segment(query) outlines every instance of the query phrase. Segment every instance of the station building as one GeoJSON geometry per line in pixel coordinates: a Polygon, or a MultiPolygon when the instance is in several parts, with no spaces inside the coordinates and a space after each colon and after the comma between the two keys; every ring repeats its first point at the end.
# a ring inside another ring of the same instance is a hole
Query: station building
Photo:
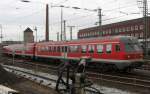
{"type": "MultiPolygon", "coordinates": [[[[79,30],[78,35],[78,39],[89,38],[95,37],[108,36],[120,35],[129,36],[133,36],[138,38],[139,39],[143,39],[144,35],[143,37],[144,33],[144,22],[143,18],[137,18],[139,19],[134,19],[120,22],[114,23],[103,25],[100,27],[99,26],[95,27],[87,28],[79,30]]],[[[148,26],[148,30],[149,32],[150,28],[150,17],[147,18],[148,26]]],[[[148,32],[147,34],[148,37],[150,37],[150,33],[148,32]]]]}

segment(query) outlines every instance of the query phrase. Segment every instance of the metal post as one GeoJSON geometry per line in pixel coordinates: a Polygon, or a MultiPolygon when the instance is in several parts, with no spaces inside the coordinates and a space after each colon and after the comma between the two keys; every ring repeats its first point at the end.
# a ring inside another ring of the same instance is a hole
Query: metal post
{"type": "Polygon", "coordinates": [[[72,28],[70,28],[70,40],[72,40],[72,28]]]}
{"type": "Polygon", "coordinates": [[[62,35],[63,31],[63,7],[61,7],[61,32],[60,36],[61,38],[61,42],[63,39],[63,33],[62,35]]]}
{"type": "Polygon", "coordinates": [[[21,43],[21,33],[20,33],[22,30],[21,25],[19,25],[20,30],[18,31],[20,31],[19,34],[19,40],[21,43]]]}
{"type": "Polygon", "coordinates": [[[148,13],[148,9],[147,0],[143,0],[143,16],[144,28],[144,32],[143,36],[144,40],[144,52],[146,57],[148,55],[148,51],[147,47],[148,47],[147,41],[148,33],[148,16],[147,18],[148,13]]]}
{"type": "Polygon", "coordinates": [[[64,20],[64,27],[63,36],[63,40],[66,41],[66,20],[64,20]]]}
{"type": "Polygon", "coordinates": [[[2,30],[2,25],[0,24],[1,31],[0,32],[1,44],[2,42],[3,37],[2,30]]]}
{"type": "Polygon", "coordinates": [[[70,29],[70,40],[72,40],[72,31],[73,27],[76,27],[74,26],[68,26],[70,29]]]}
{"type": "Polygon", "coordinates": [[[98,10],[99,22],[98,21],[99,24],[98,31],[100,34],[101,37],[102,35],[102,14],[101,11],[103,10],[99,8],[98,10]]]}
{"type": "Polygon", "coordinates": [[[57,32],[57,41],[59,41],[59,32],[57,32]]]}
{"type": "Polygon", "coordinates": [[[36,42],[38,42],[37,39],[37,28],[36,25],[34,29],[36,32],[36,42]]]}
{"type": "Polygon", "coordinates": [[[46,37],[45,41],[49,41],[49,7],[47,3],[46,5],[46,28],[45,39],[46,37]]]}

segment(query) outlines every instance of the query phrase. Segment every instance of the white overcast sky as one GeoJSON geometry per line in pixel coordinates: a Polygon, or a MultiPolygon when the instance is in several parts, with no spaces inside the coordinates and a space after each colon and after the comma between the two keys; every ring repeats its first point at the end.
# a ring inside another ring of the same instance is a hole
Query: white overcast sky
{"type": "MultiPolygon", "coordinates": [[[[60,8],[58,7],[50,7],[52,5],[61,5],[73,7],[77,7],[90,9],[94,9],[101,8],[102,10],[103,15],[102,20],[103,18],[102,24],[107,24],[125,20],[137,18],[142,17],[142,11],[143,10],[138,7],[142,7],[142,3],[136,2],[140,0],[28,0],[32,2],[29,3],[21,2],[21,0],[4,0],[0,2],[0,24],[2,25],[3,29],[3,33],[4,39],[2,40],[23,40],[23,30],[25,30],[25,28],[29,27],[32,29],[36,26],[37,26],[38,32],[38,40],[43,40],[45,36],[45,6],[47,2],[50,8],[49,11],[50,31],[50,39],[52,40],[56,40],[56,33],[61,31],[60,30],[60,8]],[[134,14],[136,13],[141,13],[139,14],[134,14]]],[[[76,26],[73,31],[73,38],[75,39],[77,35],[78,30],[81,29],[91,27],[97,25],[93,25],[98,21],[98,13],[84,10],[77,10],[69,8],[63,8],[63,17],[67,22],[67,26],[71,25],[76,26]]],[[[67,36],[69,40],[69,30],[67,27],[67,36]]]]}

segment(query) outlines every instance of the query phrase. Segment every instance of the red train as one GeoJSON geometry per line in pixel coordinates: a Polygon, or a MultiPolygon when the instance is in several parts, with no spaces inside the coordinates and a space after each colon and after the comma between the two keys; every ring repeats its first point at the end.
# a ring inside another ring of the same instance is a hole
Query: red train
{"type": "Polygon", "coordinates": [[[89,63],[88,61],[89,66],[90,64],[92,65],[93,64],[97,66],[101,66],[102,65],[106,67],[114,67],[120,70],[122,70],[130,68],[135,68],[141,66],[143,63],[143,52],[137,39],[133,37],[129,36],[115,36],[111,37],[106,37],[98,38],[84,39],[68,41],[54,41],[38,43],[18,44],[6,46],[3,47],[4,51],[4,53],[10,55],[14,54],[20,56],[32,57],[41,58],[50,58],[62,60],[65,56],[68,60],[72,60],[77,61],[84,57],[92,58],[91,59],[89,63]]]}

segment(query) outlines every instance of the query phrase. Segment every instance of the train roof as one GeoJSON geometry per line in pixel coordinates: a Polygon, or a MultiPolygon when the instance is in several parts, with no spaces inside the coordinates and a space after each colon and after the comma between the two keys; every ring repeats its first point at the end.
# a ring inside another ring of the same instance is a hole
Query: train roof
{"type": "Polygon", "coordinates": [[[128,36],[108,36],[106,37],[100,37],[94,38],[80,39],[68,41],[55,41],[47,42],[37,43],[37,45],[62,45],[67,44],[65,45],[70,44],[74,44],[87,43],[92,43],[102,41],[106,42],[104,41],[111,41],[109,42],[124,40],[131,38],[129,39],[134,38],[136,37],[128,36]]]}
{"type": "MultiPolygon", "coordinates": [[[[47,42],[33,43],[29,43],[25,45],[27,46],[31,46],[35,44],[38,45],[63,45],[78,44],[83,44],[90,43],[105,42],[113,42],[126,41],[128,39],[135,39],[135,37],[129,36],[108,36],[106,37],[100,37],[94,38],[82,39],[67,41],[51,41],[47,42]]],[[[21,48],[24,47],[25,44],[14,44],[12,45],[4,46],[4,48],[13,49],[21,48]]]]}

